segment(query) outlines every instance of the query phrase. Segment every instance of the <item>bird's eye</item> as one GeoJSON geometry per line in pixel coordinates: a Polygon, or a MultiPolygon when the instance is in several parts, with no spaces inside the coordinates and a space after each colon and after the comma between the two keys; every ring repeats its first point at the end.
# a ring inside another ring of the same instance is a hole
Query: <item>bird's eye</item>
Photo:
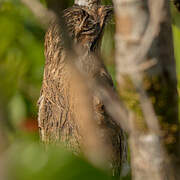
{"type": "Polygon", "coordinates": [[[87,19],[85,20],[83,25],[82,32],[86,32],[87,34],[87,32],[92,33],[93,30],[93,33],[96,28],[96,25],[95,20],[91,17],[87,17],[89,18],[85,18],[87,19]]]}

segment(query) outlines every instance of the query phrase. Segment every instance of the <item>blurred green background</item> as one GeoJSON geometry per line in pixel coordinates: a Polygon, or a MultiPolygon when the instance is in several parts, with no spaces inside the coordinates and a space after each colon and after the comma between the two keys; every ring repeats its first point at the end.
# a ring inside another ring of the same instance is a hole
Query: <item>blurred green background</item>
{"type": "MultiPolygon", "coordinates": [[[[19,180],[32,180],[60,179],[64,180],[77,179],[111,179],[108,173],[92,166],[82,157],[76,157],[62,148],[56,147],[51,147],[45,152],[43,147],[39,144],[39,139],[37,121],[37,102],[39,97],[43,74],[44,58],[43,50],[44,38],[45,33],[34,16],[28,8],[21,4],[20,0],[0,0],[0,120],[6,125],[2,127],[2,122],[0,122],[0,128],[6,128],[5,131],[8,138],[8,172],[8,179],[19,180]]],[[[105,36],[103,46],[104,57],[108,60],[109,68],[113,73],[112,63],[114,51],[113,48],[113,33],[114,25],[112,24],[108,26],[105,36]]],[[[65,8],[73,4],[73,0],[65,0],[65,8]]],[[[46,0],[41,0],[42,3],[46,6],[46,0]]],[[[0,174],[0,179],[4,179],[1,176],[0,174]]],[[[105,3],[109,3],[107,0],[105,3]]]]}
{"type": "MultiPolygon", "coordinates": [[[[13,145],[10,149],[10,154],[14,157],[16,157],[11,165],[13,177],[9,178],[21,180],[28,179],[64,179],[110,179],[110,177],[100,170],[95,168],[82,159],[79,159],[71,154],[63,150],[62,149],[60,154],[56,148],[50,148],[47,154],[43,154],[42,146],[38,146],[37,107],[37,102],[39,95],[42,81],[44,60],[43,49],[44,37],[45,33],[34,16],[25,6],[21,4],[19,0],[0,0],[0,115],[6,125],[9,139],[13,145]],[[29,138],[28,143],[22,143],[29,138]],[[71,174],[68,173],[71,169],[71,174]]],[[[103,41],[102,50],[104,59],[114,79],[114,70],[113,66],[114,52],[114,42],[113,38],[114,30],[114,24],[111,23],[106,29],[103,41]]],[[[174,7],[172,7],[172,22],[174,37],[175,53],[177,65],[177,72],[179,83],[180,81],[180,15],[174,7]]],[[[66,0],[65,6],[70,6],[74,2],[71,0],[66,0]]],[[[46,0],[40,0],[45,6],[46,4],[46,0]]],[[[177,89],[180,94],[180,82],[177,89]]],[[[112,2],[107,0],[103,3],[110,3],[112,2]]]]}
{"type": "MultiPolygon", "coordinates": [[[[46,34],[28,8],[21,4],[19,0],[0,0],[0,69],[0,98],[3,110],[8,121],[10,126],[16,131],[22,130],[37,131],[37,101],[39,96],[43,73],[44,57],[43,51],[44,35],[46,34]]],[[[112,29],[114,29],[113,24],[110,24],[107,28],[102,49],[103,49],[103,54],[106,59],[108,59],[108,63],[112,65],[113,53],[113,33],[112,29]]],[[[74,2],[71,0],[66,1],[65,6],[70,6],[74,2]]],[[[46,6],[45,0],[40,1],[46,6]]],[[[113,71],[110,65],[109,68],[113,71]]]]}
{"type": "MultiPolygon", "coordinates": [[[[179,98],[178,100],[179,102],[179,113],[180,111],[180,14],[174,6],[172,5],[171,7],[172,21],[173,34],[174,40],[174,49],[176,61],[177,78],[178,82],[178,88],[177,86],[179,98]]],[[[180,123],[180,119],[179,117],[179,121],[180,123]]]]}

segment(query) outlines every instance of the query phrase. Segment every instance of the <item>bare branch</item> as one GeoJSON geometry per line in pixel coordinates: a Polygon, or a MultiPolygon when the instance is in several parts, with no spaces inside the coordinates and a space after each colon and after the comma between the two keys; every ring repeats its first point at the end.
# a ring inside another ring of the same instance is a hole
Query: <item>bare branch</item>
{"type": "MultiPolygon", "coordinates": [[[[149,15],[147,9],[147,1],[139,0],[114,0],[115,9],[117,26],[116,33],[116,51],[117,79],[120,87],[121,83],[122,75],[128,75],[132,81],[137,92],[139,96],[142,111],[143,111],[144,118],[149,130],[146,135],[142,132],[137,131],[136,127],[132,127],[129,135],[129,141],[131,152],[131,159],[132,171],[133,179],[141,180],[146,179],[148,180],[153,179],[159,180],[166,179],[174,179],[174,174],[173,176],[172,170],[160,138],[159,135],[160,130],[158,120],[154,111],[153,106],[146,93],[143,87],[143,74],[139,70],[139,65],[138,63],[143,61],[153,42],[159,31],[163,13],[162,9],[164,4],[164,0],[149,0],[150,18],[148,18],[149,15]],[[165,171],[169,171],[168,173],[165,171]]],[[[133,119],[129,122],[136,121],[132,115],[133,119]]]]}
{"type": "Polygon", "coordinates": [[[150,131],[157,133],[159,136],[160,132],[160,129],[157,117],[154,111],[153,105],[152,104],[149,99],[146,92],[143,87],[142,82],[142,74],[140,73],[135,74],[135,72],[132,76],[131,74],[131,78],[133,82],[137,92],[138,92],[140,100],[141,109],[142,109],[145,120],[150,131]]]}
{"type": "Polygon", "coordinates": [[[142,36],[141,44],[138,51],[137,52],[136,57],[133,59],[137,59],[137,61],[141,62],[147,54],[147,53],[151,46],[154,39],[158,34],[160,29],[160,24],[163,18],[165,12],[163,10],[164,4],[164,0],[151,0],[150,2],[149,0],[150,17],[149,23],[147,27],[143,37],[142,36]],[[159,13],[160,12],[162,13],[159,13]]]}
{"type": "Polygon", "coordinates": [[[148,98],[146,93],[143,89],[142,82],[142,73],[138,70],[140,70],[138,63],[140,59],[144,59],[154,39],[158,32],[162,16],[162,12],[160,13],[158,8],[162,9],[163,4],[163,0],[158,1],[159,3],[156,1],[150,2],[150,10],[152,13],[148,27],[147,32],[146,32],[146,28],[148,19],[148,14],[140,7],[145,6],[145,2],[138,0],[132,0],[128,3],[123,0],[114,0],[116,14],[117,20],[117,27],[116,42],[117,50],[116,54],[117,74],[117,79],[120,85],[121,79],[122,74],[126,74],[130,76],[139,94],[140,98],[141,106],[146,122],[148,126],[149,130],[159,132],[159,128],[158,121],[155,115],[154,110],[151,103],[148,98]],[[128,31],[129,25],[132,30],[128,31]],[[153,10],[152,6],[158,9],[153,10]],[[134,6],[131,6],[133,2],[134,6]],[[145,30],[145,36],[143,34],[145,30]],[[125,24],[125,19],[127,21],[125,24]],[[123,24],[118,24],[122,22],[123,24]],[[153,29],[150,27],[153,26],[153,29]]]}
{"type": "Polygon", "coordinates": [[[55,13],[54,13],[46,8],[42,6],[43,5],[36,0],[21,0],[21,2],[27,6],[33,13],[35,16],[39,21],[39,22],[42,26],[42,27],[46,29],[51,21],[56,18],[56,17],[55,13]]]}

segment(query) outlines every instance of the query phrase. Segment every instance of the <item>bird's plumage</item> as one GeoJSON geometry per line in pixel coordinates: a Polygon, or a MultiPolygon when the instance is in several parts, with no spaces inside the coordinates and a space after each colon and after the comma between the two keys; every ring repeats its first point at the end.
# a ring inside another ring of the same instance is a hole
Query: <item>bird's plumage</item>
{"type": "MultiPolygon", "coordinates": [[[[69,148],[79,151],[80,147],[80,132],[75,120],[75,113],[73,109],[76,97],[74,97],[71,82],[72,77],[67,65],[67,53],[64,48],[60,27],[58,24],[58,20],[55,20],[50,26],[45,38],[45,54],[46,60],[45,64],[43,82],[39,104],[39,115],[38,119],[39,123],[41,138],[45,143],[57,142],[61,141],[66,143],[69,148]]],[[[105,83],[111,88],[113,88],[113,82],[102,61],[101,61],[92,54],[98,54],[100,50],[101,39],[102,39],[104,27],[109,16],[112,12],[112,8],[108,6],[99,6],[96,12],[87,8],[82,6],[74,5],[74,6],[65,10],[62,15],[64,17],[69,34],[72,39],[73,44],[78,44],[85,52],[86,56],[78,61],[79,65],[86,73],[90,77],[105,83]]],[[[115,173],[118,174],[122,161],[122,157],[125,152],[124,137],[123,131],[113,121],[106,111],[103,104],[96,94],[92,94],[92,105],[93,103],[94,116],[97,121],[101,121],[99,128],[105,132],[107,138],[106,141],[112,146],[113,154],[112,162],[115,173]]]]}

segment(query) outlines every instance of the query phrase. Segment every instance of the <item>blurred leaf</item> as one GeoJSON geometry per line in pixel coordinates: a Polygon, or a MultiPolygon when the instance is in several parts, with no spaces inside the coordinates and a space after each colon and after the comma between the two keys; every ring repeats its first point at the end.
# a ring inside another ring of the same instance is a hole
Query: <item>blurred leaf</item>
{"type": "Polygon", "coordinates": [[[12,122],[17,121],[21,119],[26,115],[31,117],[37,114],[37,110],[36,103],[39,95],[41,84],[43,72],[44,57],[43,50],[44,32],[41,28],[29,9],[21,4],[19,0],[7,0],[1,2],[0,7],[0,34],[1,32],[0,41],[0,91],[1,99],[4,103],[4,105],[10,104],[12,105],[8,106],[12,108],[4,107],[9,109],[9,117],[12,122]],[[16,92],[21,99],[23,99],[23,105],[19,97],[17,101],[16,92]],[[24,111],[26,108],[26,114],[24,111]],[[14,108],[11,106],[15,106],[14,108]]]}
{"type": "Polygon", "coordinates": [[[49,147],[45,152],[45,148],[36,143],[17,143],[12,146],[10,153],[11,152],[9,157],[10,161],[10,165],[9,180],[13,179],[14,180],[54,180],[58,179],[67,180],[93,180],[91,179],[105,180],[112,179],[104,172],[94,167],[83,159],[76,156],[64,150],[61,146],[57,147],[49,147]]]}
{"type": "Polygon", "coordinates": [[[16,94],[11,100],[9,104],[9,110],[11,117],[12,122],[14,126],[15,127],[21,126],[20,125],[25,118],[26,116],[26,106],[23,98],[20,94],[16,94]]]}
{"type": "MultiPolygon", "coordinates": [[[[179,98],[178,96],[179,106],[179,112],[180,110],[180,53],[179,49],[180,45],[180,14],[174,6],[171,7],[172,18],[173,26],[172,24],[173,30],[174,46],[175,57],[176,61],[176,68],[177,74],[178,86],[178,90],[179,98]]],[[[179,118],[179,123],[180,121],[180,116],[179,118]]]]}

